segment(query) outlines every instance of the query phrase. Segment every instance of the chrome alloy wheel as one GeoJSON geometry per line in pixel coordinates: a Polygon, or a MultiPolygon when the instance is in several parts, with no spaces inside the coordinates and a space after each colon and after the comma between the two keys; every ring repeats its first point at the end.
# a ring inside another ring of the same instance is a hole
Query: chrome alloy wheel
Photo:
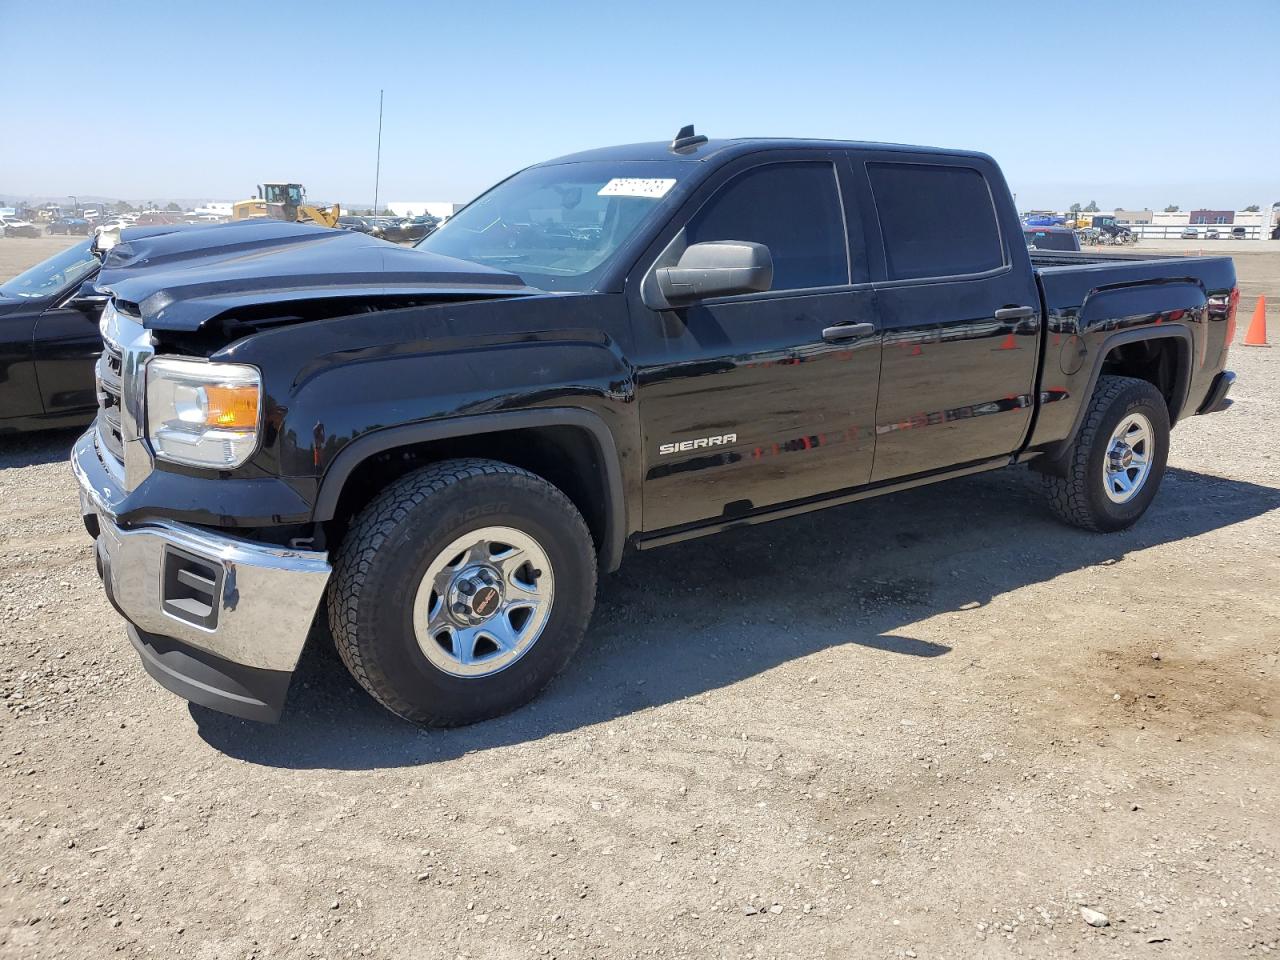
{"type": "Polygon", "coordinates": [[[420,649],[433,665],[452,676],[475,678],[494,674],[513,664],[536,643],[549,618],[554,598],[554,578],[549,557],[531,536],[509,527],[486,527],[461,536],[444,548],[428,567],[415,596],[412,615],[415,634],[420,649]]]}
{"type": "Polygon", "coordinates": [[[1154,457],[1154,429],[1148,418],[1140,413],[1132,413],[1123,418],[1114,430],[1108,443],[1103,469],[1104,473],[1104,486],[1107,497],[1114,503],[1126,503],[1139,493],[1150,473],[1152,461],[1154,457]]]}

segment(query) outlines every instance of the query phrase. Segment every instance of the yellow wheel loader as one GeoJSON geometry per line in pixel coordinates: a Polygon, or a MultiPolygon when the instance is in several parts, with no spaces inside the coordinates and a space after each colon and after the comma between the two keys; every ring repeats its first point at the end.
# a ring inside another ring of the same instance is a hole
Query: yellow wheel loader
{"type": "Polygon", "coordinates": [[[328,208],[319,207],[306,203],[306,189],[299,183],[267,183],[258,186],[255,198],[237,202],[233,206],[232,220],[236,221],[259,218],[270,218],[293,222],[313,222],[322,226],[336,227],[340,211],[339,205],[335,204],[328,208]]]}

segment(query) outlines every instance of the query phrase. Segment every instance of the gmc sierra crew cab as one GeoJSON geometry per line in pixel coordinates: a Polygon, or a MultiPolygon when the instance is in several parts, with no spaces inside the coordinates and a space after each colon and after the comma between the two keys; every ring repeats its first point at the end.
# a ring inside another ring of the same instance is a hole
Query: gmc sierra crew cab
{"type": "Polygon", "coordinates": [[[1181,418],[1226,408],[1237,292],[1232,260],[1030,251],[999,167],[982,153],[869,143],[773,139],[709,140],[687,128],[673,141],[592,150],[528,167],[490,189],[412,249],[320,227],[259,220],[124,241],[107,254],[96,287],[112,298],[103,311],[97,418],[71,457],[104,586],[148,672],[165,687],[202,705],[256,720],[277,719],[307,636],[329,634],[354,678],[385,707],[417,723],[452,726],[488,718],[531,700],[578,648],[593,608],[598,572],[615,570],[626,553],[1015,464],[1039,472],[1052,509],[1066,522],[1101,533],[1131,526],[1153,501],[1165,469],[1171,426],[1181,418]]]}

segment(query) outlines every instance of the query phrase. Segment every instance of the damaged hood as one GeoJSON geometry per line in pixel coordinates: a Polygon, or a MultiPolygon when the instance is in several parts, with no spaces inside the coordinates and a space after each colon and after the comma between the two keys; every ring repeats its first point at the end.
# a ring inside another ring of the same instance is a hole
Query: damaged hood
{"type": "Polygon", "coordinates": [[[385,298],[530,295],[543,292],[525,285],[517,275],[481,265],[402,247],[360,233],[274,220],[256,220],[199,228],[131,234],[107,252],[95,286],[137,309],[146,328],[193,332],[207,320],[238,308],[287,302],[349,299],[357,301],[385,298]]]}

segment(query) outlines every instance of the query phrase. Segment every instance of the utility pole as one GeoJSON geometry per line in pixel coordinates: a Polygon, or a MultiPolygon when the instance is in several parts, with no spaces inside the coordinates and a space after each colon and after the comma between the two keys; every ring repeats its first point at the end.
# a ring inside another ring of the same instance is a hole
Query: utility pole
{"type": "Polygon", "coordinates": [[[380,158],[384,91],[380,89],[379,100],[379,109],[377,143],[376,165],[375,174],[375,192],[373,209],[373,213],[376,217],[378,210],[378,205],[380,181],[380,158]]]}

